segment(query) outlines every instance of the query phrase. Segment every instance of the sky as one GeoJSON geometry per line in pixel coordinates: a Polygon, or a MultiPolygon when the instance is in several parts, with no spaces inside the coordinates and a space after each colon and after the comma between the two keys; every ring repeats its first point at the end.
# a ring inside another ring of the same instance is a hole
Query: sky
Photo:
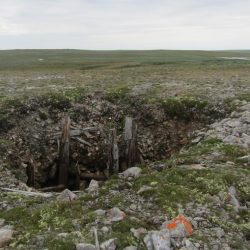
{"type": "Polygon", "coordinates": [[[209,50],[250,49],[250,0],[0,0],[0,49],[86,49],[93,50],[158,49],[209,50]]]}

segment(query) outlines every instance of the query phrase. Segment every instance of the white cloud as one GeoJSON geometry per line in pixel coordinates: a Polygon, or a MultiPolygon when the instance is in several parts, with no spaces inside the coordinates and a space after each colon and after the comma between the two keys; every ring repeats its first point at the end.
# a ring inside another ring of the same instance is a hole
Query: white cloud
{"type": "Polygon", "coordinates": [[[0,48],[70,48],[93,49],[152,49],[156,48],[169,49],[232,49],[249,48],[250,40],[250,0],[244,0],[174,0],[89,0],[1,0],[0,9],[0,48]]]}

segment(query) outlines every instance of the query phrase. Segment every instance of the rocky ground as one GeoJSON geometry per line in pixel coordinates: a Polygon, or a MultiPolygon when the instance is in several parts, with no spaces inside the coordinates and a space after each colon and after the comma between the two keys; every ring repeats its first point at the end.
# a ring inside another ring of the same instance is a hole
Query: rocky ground
{"type": "Polygon", "coordinates": [[[179,52],[173,51],[121,52],[41,51],[10,51],[1,53],[0,77],[0,249],[77,250],[98,249],[106,250],[121,249],[132,250],[137,249],[160,250],[249,249],[250,241],[250,137],[250,80],[249,61],[227,60],[220,57],[245,57],[247,52],[179,52]],[[123,142],[124,119],[132,116],[138,127],[137,147],[140,154],[140,163],[128,169],[120,167],[119,174],[113,174],[105,181],[82,181],[75,186],[76,170],[85,174],[106,177],[110,129],[116,129],[121,164],[125,154],[123,142]],[[71,118],[70,163],[70,183],[65,190],[54,192],[41,192],[41,188],[57,185],[59,144],[62,128],[62,120],[67,114],[71,118]]]}
{"type": "Polygon", "coordinates": [[[1,198],[0,207],[0,248],[5,249],[131,249],[194,249],[249,249],[250,232],[249,224],[250,198],[249,157],[250,103],[237,101],[233,112],[224,119],[217,121],[206,128],[193,131],[188,144],[178,153],[172,155],[169,159],[156,162],[147,161],[143,164],[127,170],[119,175],[115,175],[105,182],[92,181],[87,189],[83,191],[71,192],[67,189],[61,193],[39,193],[20,181],[5,167],[1,166],[1,187],[5,187],[0,193],[1,198]]]}

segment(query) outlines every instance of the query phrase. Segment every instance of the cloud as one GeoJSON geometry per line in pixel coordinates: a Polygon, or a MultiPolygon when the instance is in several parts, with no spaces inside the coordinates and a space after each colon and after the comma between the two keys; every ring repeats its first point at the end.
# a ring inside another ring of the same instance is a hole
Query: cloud
{"type": "Polygon", "coordinates": [[[69,48],[92,49],[205,49],[234,49],[247,48],[250,43],[250,34],[249,30],[250,20],[250,0],[178,0],[173,1],[167,0],[77,0],[1,0],[0,11],[0,48],[69,48]]]}

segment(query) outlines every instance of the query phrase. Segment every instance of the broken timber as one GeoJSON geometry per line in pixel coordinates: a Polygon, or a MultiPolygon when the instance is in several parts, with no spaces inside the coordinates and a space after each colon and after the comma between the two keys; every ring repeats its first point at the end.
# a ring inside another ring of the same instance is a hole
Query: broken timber
{"type": "Polygon", "coordinates": [[[63,123],[62,134],[60,143],[59,158],[59,168],[58,185],[60,185],[67,186],[68,182],[69,158],[70,136],[70,119],[68,116],[64,118],[63,123]]]}
{"type": "Polygon", "coordinates": [[[125,119],[124,138],[126,146],[125,155],[125,159],[127,168],[133,167],[135,164],[140,163],[140,157],[137,142],[137,126],[134,120],[130,117],[126,117],[125,119]]]}
{"type": "Polygon", "coordinates": [[[117,142],[117,137],[116,130],[115,128],[110,130],[110,139],[109,137],[110,144],[110,148],[108,164],[108,171],[109,173],[113,173],[117,174],[119,171],[119,150],[117,142]]]}

